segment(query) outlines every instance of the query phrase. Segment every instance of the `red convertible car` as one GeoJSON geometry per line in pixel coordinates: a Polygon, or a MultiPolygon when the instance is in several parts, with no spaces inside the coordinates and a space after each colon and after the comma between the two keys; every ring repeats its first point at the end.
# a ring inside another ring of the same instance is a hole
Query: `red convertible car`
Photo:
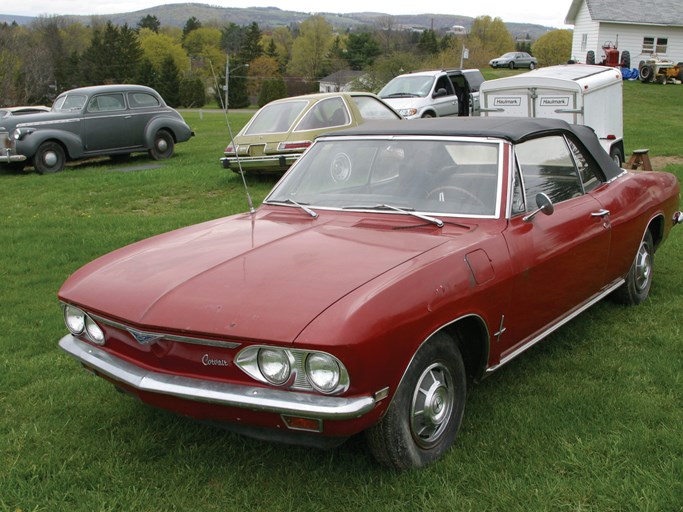
{"type": "Polygon", "coordinates": [[[631,305],[646,300],[652,281],[654,252],[683,218],[679,209],[679,183],[671,173],[626,172],[609,159],[591,129],[549,119],[447,118],[422,121],[383,121],[320,137],[279,182],[256,211],[199,224],[144,240],[99,258],[74,273],[58,292],[69,332],[58,344],[92,372],[146,403],[198,419],[218,422],[253,437],[331,447],[362,430],[377,461],[394,468],[420,467],[442,456],[453,443],[463,415],[467,385],[492,373],[606,296],[631,305]]]}

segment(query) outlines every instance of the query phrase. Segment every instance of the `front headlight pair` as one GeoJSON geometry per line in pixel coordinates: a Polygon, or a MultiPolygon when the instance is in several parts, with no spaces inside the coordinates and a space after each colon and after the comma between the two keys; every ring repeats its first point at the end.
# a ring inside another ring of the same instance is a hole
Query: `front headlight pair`
{"type": "Polygon", "coordinates": [[[397,112],[401,115],[405,117],[408,117],[413,116],[417,114],[417,109],[415,108],[408,108],[404,109],[398,109],[397,112]]]}
{"type": "Polygon", "coordinates": [[[348,389],[349,383],[348,373],[345,367],[336,357],[324,352],[263,346],[252,346],[246,348],[239,353],[235,359],[235,364],[247,374],[259,381],[280,387],[303,390],[315,390],[324,394],[338,394],[348,389]]]}
{"type": "Polygon", "coordinates": [[[98,345],[104,345],[105,339],[104,331],[100,327],[92,318],[79,308],[71,305],[64,305],[64,317],[65,323],[69,331],[75,336],[79,336],[85,333],[89,340],[98,345]]]}

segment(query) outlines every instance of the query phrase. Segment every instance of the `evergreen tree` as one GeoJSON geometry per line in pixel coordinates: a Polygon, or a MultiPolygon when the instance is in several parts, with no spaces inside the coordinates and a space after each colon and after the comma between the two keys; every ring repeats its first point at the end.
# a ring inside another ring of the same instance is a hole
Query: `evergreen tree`
{"type": "Polygon", "coordinates": [[[279,77],[275,79],[270,79],[263,82],[258,99],[258,106],[261,107],[274,100],[286,97],[287,93],[285,83],[283,77],[279,77]]]}
{"type": "Polygon", "coordinates": [[[174,107],[179,106],[180,100],[179,94],[180,78],[179,71],[172,57],[168,56],[163,60],[159,76],[159,82],[157,86],[157,90],[161,95],[169,106],[174,107]]]}
{"type": "Polygon", "coordinates": [[[135,81],[139,84],[154,88],[155,90],[158,86],[158,74],[152,63],[148,58],[144,58],[138,67],[138,73],[135,81]]]}
{"type": "Polygon", "coordinates": [[[192,31],[202,27],[201,23],[196,17],[192,16],[187,21],[183,29],[183,38],[184,38],[192,31]]]}
{"type": "Polygon", "coordinates": [[[261,32],[257,23],[253,21],[246,31],[243,43],[238,54],[240,59],[246,62],[250,62],[255,59],[263,55],[263,48],[261,42],[261,32]]]}
{"type": "Polygon", "coordinates": [[[160,28],[161,24],[159,20],[156,16],[149,14],[139,20],[138,24],[138,28],[147,28],[151,30],[156,33],[158,33],[160,28]]]}
{"type": "Polygon", "coordinates": [[[181,80],[179,91],[179,99],[180,105],[189,108],[198,108],[204,106],[206,102],[205,88],[201,79],[195,76],[181,80]]]}

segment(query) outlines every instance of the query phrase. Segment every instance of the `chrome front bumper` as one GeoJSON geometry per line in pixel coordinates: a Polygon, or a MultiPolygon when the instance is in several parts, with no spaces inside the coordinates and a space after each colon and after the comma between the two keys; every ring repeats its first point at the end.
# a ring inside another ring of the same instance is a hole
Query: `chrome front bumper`
{"type": "Polygon", "coordinates": [[[87,367],[114,380],[144,392],[156,393],[199,402],[206,402],[228,407],[233,407],[255,411],[333,420],[347,420],[361,417],[375,408],[376,400],[373,396],[364,396],[349,398],[324,396],[265,388],[208,381],[149,371],[127,362],[99,348],[84,342],[69,334],[63,337],[59,342],[60,347],[87,367]]]}
{"type": "Polygon", "coordinates": [[[250,170],[259,170],[265,172],[275,172],[279,171],[283,172],[289,168],[302,154],[292,154],[290,155],[280,155],[249,157],[224,157],[220,159],[223,168],[232,170],[235,172],[240,172],[240,168],[245,171],[250,170]]]}
{"type": "Polygon", "coordinates": [[[21,162],[27,160],[27,158],[25,155],[13,154],[11,154],[8,150],[6,154],[0,154],[0,163],[6,163],[21,162]]]}

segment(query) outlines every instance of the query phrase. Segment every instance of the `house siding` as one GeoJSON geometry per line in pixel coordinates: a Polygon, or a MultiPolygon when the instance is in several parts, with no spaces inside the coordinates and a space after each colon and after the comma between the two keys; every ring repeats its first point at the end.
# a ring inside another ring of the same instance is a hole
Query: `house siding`
{"type": "Polygon", "coordinates": [[[601,59],[601,46],[604,41],[598,42],[599,38],[600,24],[592,20],[585,1],[581,5],[577,14],[574,27],[571,55],[571,59],[577,62],[585,63],[586,59],[587,51],[591,50],[596,51],[596,60],[601,59]],[[586,37],[586,48],[582,50],[582,42],[585,33],[586,37]]]}

